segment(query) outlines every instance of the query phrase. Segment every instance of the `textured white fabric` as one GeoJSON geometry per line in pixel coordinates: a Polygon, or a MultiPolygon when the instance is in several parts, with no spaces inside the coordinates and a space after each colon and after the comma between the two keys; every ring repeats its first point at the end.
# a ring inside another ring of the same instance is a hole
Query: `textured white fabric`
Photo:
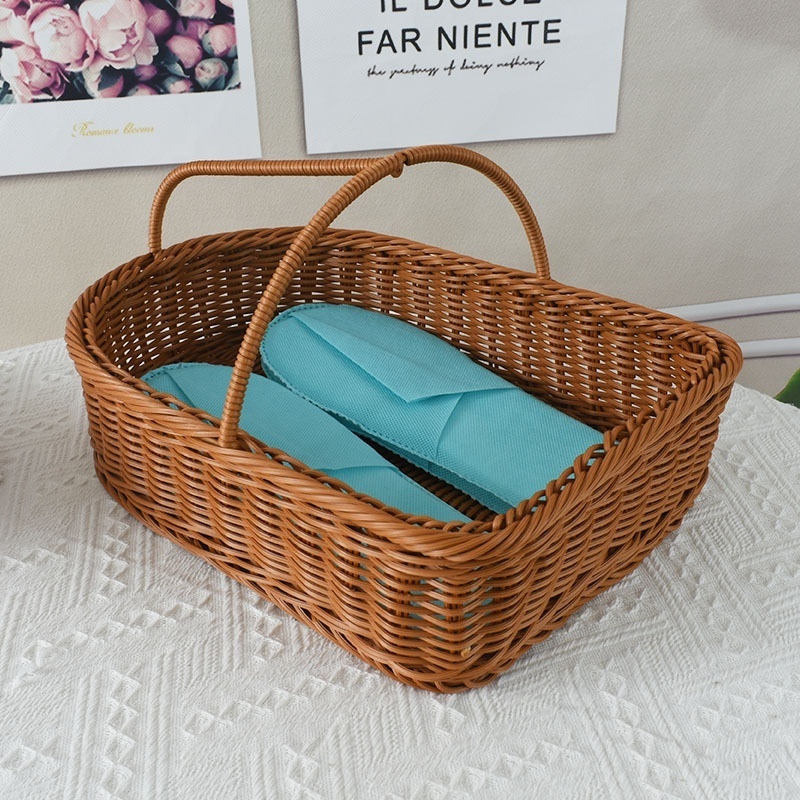
{"type": "Polygon", "coordinates": [[[273,798],[292,800],[463,800],[467,798],[600,800],[604,798],[797,800],[800,788],[800,412],[738,385],[725,413],[709,481],[684,523],[632,575],[578,612],[567,626],[524,656],[492,685],[459,695],[439,696],[406,687],[386,678],[180,548],[149,532],[110,500],[94,476],[79,381],[59,341],[0,354],[0,799],[227,800],[273,798]]]}

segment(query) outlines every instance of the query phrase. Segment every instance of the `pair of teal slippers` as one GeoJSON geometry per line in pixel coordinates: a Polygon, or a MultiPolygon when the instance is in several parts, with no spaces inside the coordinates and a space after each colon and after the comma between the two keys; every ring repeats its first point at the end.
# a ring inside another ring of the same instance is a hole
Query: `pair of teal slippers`
{"type": "MultiPolygon", "coordinates": [[[[503,513],[542,489],[590,447],[601,443],[603,434],[545,404],[477,364],[447,342],[397,318],[353,306],[318,303],[294,307],[280,314],[271,324],[260,347],[265,377],[252,375],[245,396],[239,426],[259,440],[409,515],[464,521],[469,519],[411,480],[358,436],[378,443],[465,492],[496,513],[503,513]]],[[[220,417],[232,371],[230,367],[197,363],[178,363],[152,371],[142,377],[153,389],[172,395],[184,403],[220,417]]]]}

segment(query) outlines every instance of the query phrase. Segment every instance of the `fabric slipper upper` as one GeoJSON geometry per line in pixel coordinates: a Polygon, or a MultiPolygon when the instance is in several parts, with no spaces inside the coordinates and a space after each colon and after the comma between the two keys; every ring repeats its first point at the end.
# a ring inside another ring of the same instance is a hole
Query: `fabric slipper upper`
{"type": "Polygon", "coordinates": [[[317,303],[294,306],[273,319],[260,348],[265,373],[342,421],[347,427],[389,448],[411,462],[454,485],[494,511],[501,514],[544,488],[590,447],[603,442],[601,433],[538,399],[491,372],[442,339],[398,318],[350,305],[317,303]]]}
{"type": "MultiPolygon", "coordinates": [[[[309,466],[344,482],[357,491],[371,496],[410,515],[428,516],[443,521],[470,521],[466,517],[414,482],[357,436],[328,414],[272,380],[253,374],[249,381],[241,413],[240,427],[270,447],[281,450],[309,466]]],[[[150,372],[141,378],[156,391],[169,394],[191,407],[199,408],[220,418],[232,372],[231,367],[201,363],[177,363],[150,372]]]]}

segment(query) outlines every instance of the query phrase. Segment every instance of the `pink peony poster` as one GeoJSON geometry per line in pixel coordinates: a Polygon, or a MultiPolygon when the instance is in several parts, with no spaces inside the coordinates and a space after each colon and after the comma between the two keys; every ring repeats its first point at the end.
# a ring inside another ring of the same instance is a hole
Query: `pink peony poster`
{"type": "Polygon", "coordinates": [[[0,0],[0,175],[181,162],[197,158],[259,157],[261,152],[246,0],[0,0]]]}

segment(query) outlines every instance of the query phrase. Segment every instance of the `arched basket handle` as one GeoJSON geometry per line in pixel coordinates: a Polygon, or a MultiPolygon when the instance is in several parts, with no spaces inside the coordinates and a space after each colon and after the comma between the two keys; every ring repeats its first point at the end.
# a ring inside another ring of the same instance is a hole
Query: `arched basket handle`
{"type": "MultiPolygon", "coordinates": [[[[235,448],[244,394],[257,357],[261,341],[294,274],[301,266],[314,246],[336,218],[356,199],[379,181],[389,176],[399,177],[406,166],[430,162],[448,162],[467,166],[483,174],[500,188],[512,204],[521,220],[530,244],[537,276],[543,279],[549,278],[549,267],[545,245],[535,214],[521,190],[509,175],[491,160],[473,151],[456,146],[440,145],[410,148],[381,158],[340,162],[260,162],[270,167],[248,167],[252,172],[216,172],[212,174],[348,174],[355,173],[325,204],[297,235],[280,261],[254,312],[238,352],[221,419],[219,442],[222,447],[235,448]],[[303,172],[310,164],[327,164],[322,169],[341,168],[342,172],[319,171],[312,173],[303,172]]],[[[160,246],[160,222],[164,210],[160,207],[156,226],[151,225],[151,241],[160,246]]]]}

